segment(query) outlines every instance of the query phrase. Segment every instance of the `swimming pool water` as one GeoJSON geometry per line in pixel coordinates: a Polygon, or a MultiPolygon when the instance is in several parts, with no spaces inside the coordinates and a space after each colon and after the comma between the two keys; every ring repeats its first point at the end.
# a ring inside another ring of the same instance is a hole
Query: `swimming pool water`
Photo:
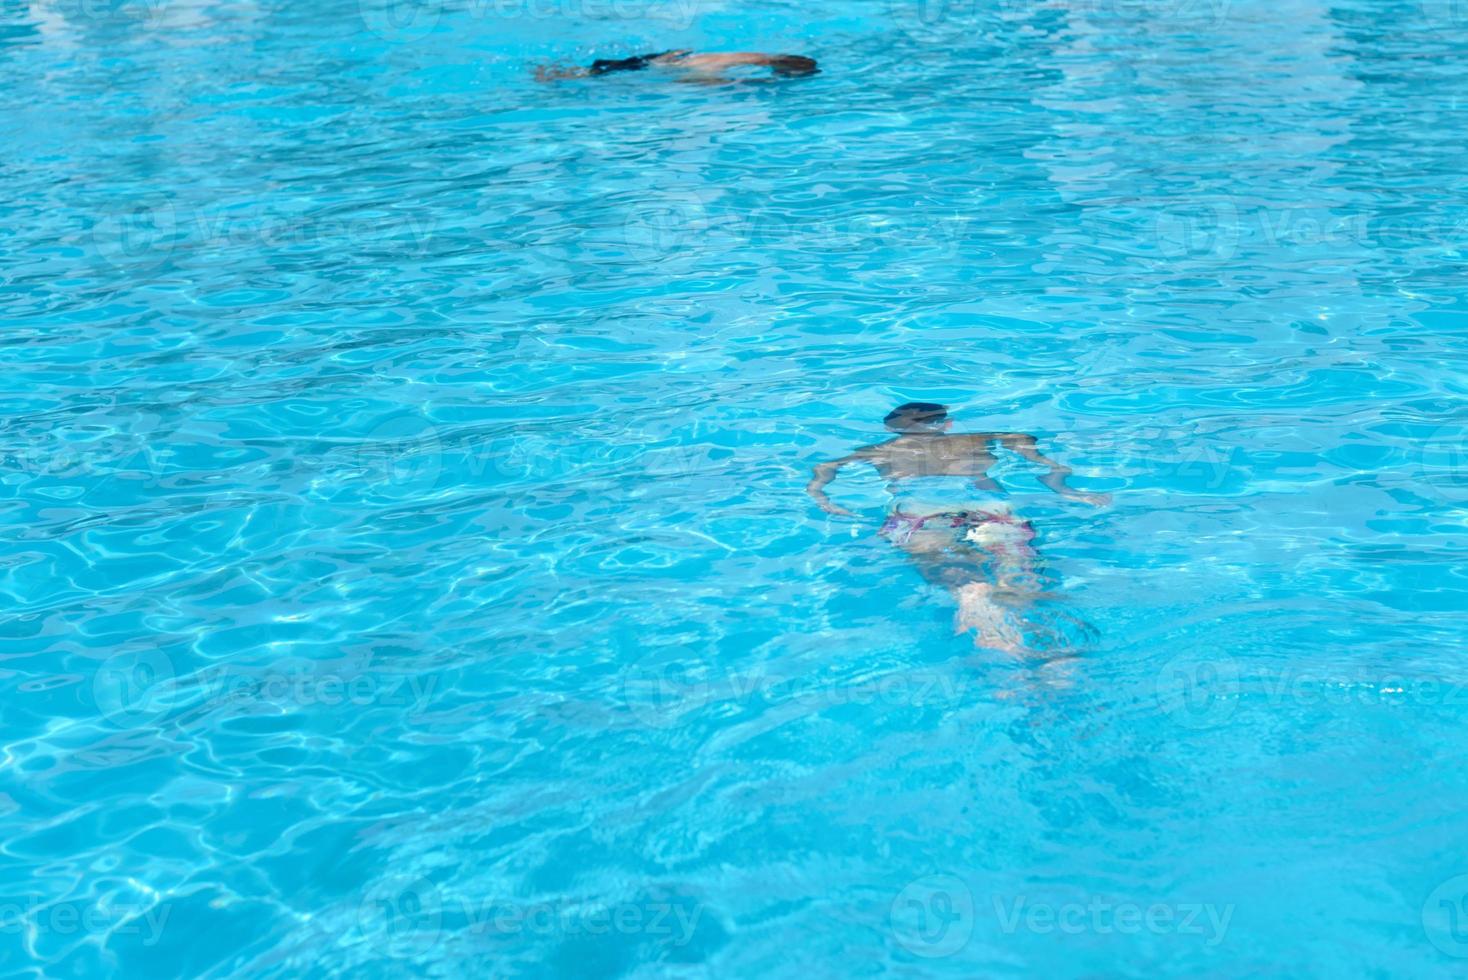
{"type": "Polygon", "coordinates": [[[1464,663],[1468,190],[1468,15],[1452,1],[1076,0],[525,0],[409,3],[26,0],[0,4],[0,333],[2,562],[0,960],[6,976],[715,976],[1458,975],[1468,961],[1468,667],[1464,663]],[[1029,431],[1112,506],[1093,509],[1044,494],[1026,464],[1000,468],[1069,606],[1098,632],[1081,657],[1015,662],[953,636],[951,604],[875,534],[884,500],[872,473],[846,472],[832,491],[862,518],[826,519],[802,492],[812,466],[882,437],[881,416],[908,398],[949,402],[960,430],[1029,431]],[[684,85],[647,73],[547,86],[530,81],[535,63],[676,48],[809,52],[824,73],[782,84],[684,85]]]}

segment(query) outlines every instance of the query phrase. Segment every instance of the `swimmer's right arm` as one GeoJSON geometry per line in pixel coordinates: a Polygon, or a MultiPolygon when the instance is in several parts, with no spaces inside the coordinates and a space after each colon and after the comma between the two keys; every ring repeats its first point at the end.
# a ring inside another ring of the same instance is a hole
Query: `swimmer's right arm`
{"type": "Polygon", "coordinates": [[[1020,433],[993,433],[992,438],[1027,460],[1048,467],[1048,472],[1040,478],[1040,482],[1050,490],[1063,497],[1099,506],[1110,503],[1110,495],[1080,492],[1068,486],[1065,479],[1073,472],[1070,468],[1045,456],[1039,451],[1036,439],[1031,435],[1020,433]]]}
{"type": "Polygon", "coordinates": [[[862,454],[859,452],[840,459],[820,464],[815,467],[813,477],[806,487],[806,491],[816,502],[821,509],[827,513],[837,516],[856,517],[854,513],[831,502],[823,490],[836,476],[842,466],[862,459],[862,454]]]}
{"type": "Polygon", "coordinates": [[[539,82],[547,82],[566,79],[582,78],[590,76],[589,70],[583,67],[552,64],[537,66],[535,70],[535,80],[539,82]]]}

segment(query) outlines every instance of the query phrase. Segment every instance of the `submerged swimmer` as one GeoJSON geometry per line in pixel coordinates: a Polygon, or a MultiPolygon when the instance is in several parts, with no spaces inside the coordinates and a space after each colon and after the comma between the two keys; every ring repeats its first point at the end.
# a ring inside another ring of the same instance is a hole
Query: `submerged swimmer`
{"type": "Polygon", "coordinates": [[[1070,470],[1039,453],[1034,436],[1018,433],[952,434],[946,406],[914,402],[897,407],[883,421],[896,437],[880,444],[862,447],[846,457],[818,465],[806,490],[826,513],[841,516],[857,516],[831,502],[824,490],[844,465],[869,462],[887,482],[895,501],[880,532],[912,558],[926,579],[949,590],[958,602],[957,631],[974,631],[977,644],[1017,654],[1031,652],[1025,634],[1046,632],[1023,618],[1026,609],[1045,593],[1037,570],[1038,556],[1031,544],[1036,534],[1029,522],[1016,516],[999,497],[1004,492],[987,474],[996,461],[992,448],[996,443],[1048,469],[1039,482],[1063,497],[1101,506],[1110,500],[1107,495],[1080,493],[1065,484],[1070,470]],[[962,478],[968,497],[976,491],[990,496],[981,501],[934,503],[917,501],[898,492],[906,481],[932,477],[962,478]]]}
{"type": "Polygon", "coordinates": [[[737,67],[769,67],[773,75],[788,77],[811,75],[819,72],[816,61],[805,56],[748,52],[720,53],[698,53],[688,50],[675,50],[620,59],[597,59],[588,67],[569,67],[543,66],[537,69],[536,76],[539,81],[597,76],[620,72],[639,71],[651,68],[679,71],[681,81],[728,81],[722,73],[727,69],[737,67]]]}

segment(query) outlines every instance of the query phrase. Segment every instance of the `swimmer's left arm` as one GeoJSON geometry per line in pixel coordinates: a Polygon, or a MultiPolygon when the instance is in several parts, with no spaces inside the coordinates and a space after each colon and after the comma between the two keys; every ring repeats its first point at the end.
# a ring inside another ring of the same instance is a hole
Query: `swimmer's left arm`
{"type": "Polygon", "coordinates": [[[686,51],[671,53],[680,56],[675,61],[679,66],[694,70],[717,71],[732,67],[743,66],[762,66],[770,64],[771,56],[763,53],[745,52],[696,54],[686,51]]]}
{"type": "Polygon", "coordinates": [[[534,77],[537,82],[549,82],[553,81],[588,77],[590,73],[586,68],[575,66],[569,66],[553,64],[536,66],[534,77]]]}
{"type": "Polygon", "coordinates": [[[1077,491],[1067,485],[1065,480],[1073,472],[1070,468],[1050,459],[1039,452],[1035,438],[1031,435],[1020,433],[994,433],[994,439],[1027,460],[1049,468],[1048,472],[1040,477],[1040,482],[1055,493],[1064,497],[1100,506],[1111,502],[1108,494],[1093,494],[1077,491]]]}
{"type": "Polygon", "coordinates": [[[835,479],[841,467],[864,458],[863,451],[859,451],[841,459],[819,464],[814,469],[813,477],[806,487],[806,491],[824,512],[834,515],[854,517],[854,513],[833,503],[824,492],[824,488],[835,479]]]}

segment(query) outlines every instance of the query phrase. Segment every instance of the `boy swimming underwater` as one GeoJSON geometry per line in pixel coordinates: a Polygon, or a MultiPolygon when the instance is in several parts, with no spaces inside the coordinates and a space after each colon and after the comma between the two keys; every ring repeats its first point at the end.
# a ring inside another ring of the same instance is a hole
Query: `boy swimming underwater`
{"type": "Polygon", "coordinates": [[[588,67],[574,67],[540,66],[536,71],[536,78],[540,81],[600,76],[619,72],[640,71],[651,68],[677,71],[682,81],[728,81],[723,71],[737,67],[769,67],[773,75],[783,77],[799,77],[818,73],[819,69],[815,60],[804,56],[750,52],[716,53],[697,53],[690,50],[674,50],[619,59],[597,59],[588,67]]]}
{"type": "Polygon", "coordinates": [[[926,579],[949,590],[958,602],[957,631],[974,631],[977,644],[1017,654],[1032,652],[1024,634],[1037,628],[1024,620],[1024,611],[1045,593],[1038,570],[1038,556],[1031,543],[1036,533],[1028,521],[1016,516],[999,496],[1004,492],[987,474],[996,461],[990,448],[996,443],[1047,469],[1040,483],[1061,496],[1099,506],[1110,501],[1106,495],[1078,493],[1064,483],[1070,470],[1039,453],[1034,437],[1020,433],[949,434],[947,407],[932,403],[907,403],[892,411],[883,422],[898,436],[885,442],[861,448],[844,458],[818,465],[806,490],[825,512],[840,516],[856,516],[831,502],[823,491],[845,464],[870,462],[887,482],[894,501],[880,533],[906,552],[926,579]],[[957,491],[970,499],[935,502],[914,499],[905,493],[914,479],[960,477],[964,485],[957,491]],[[973,500],[975,489],[985,496],[973,500]]]}

